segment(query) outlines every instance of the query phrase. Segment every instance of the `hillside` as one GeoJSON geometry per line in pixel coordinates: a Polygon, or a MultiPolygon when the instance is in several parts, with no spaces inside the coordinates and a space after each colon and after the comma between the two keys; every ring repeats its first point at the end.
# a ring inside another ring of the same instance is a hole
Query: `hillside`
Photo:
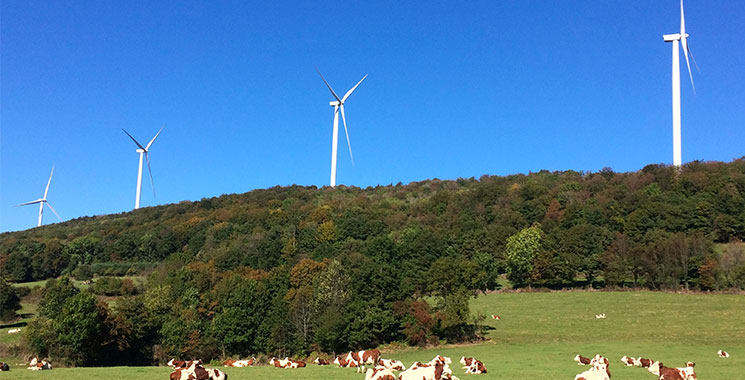
{"type": "MultiPolygon", "coordinates": [[[[544,171],[527,175],[489,176],[451,181],[434,180],[362,189],[353,187],[322,188],[293,186],[274,188],[137,210],[120,214],[91,217],[0,235],[0,258],[4,277],[11,281],[28,281],[54,277],[81,264],[97,264],[98,272],[135,272],[178,251],[201,261],[213,260],[219,270],[244,265],[264,270],[305,258],[319,259],[389,249],[388,256],[413,261],[421,269],[441,257],[465,257],[482,263],[493,262],[496,271],[506,272],[504,253],[507,238],[534,224],[540,223],[543,256],[536,258],[540,273],[535,273],[533,285],[568,286],[577,278],[593,279],[604,272],[615,283],[634,281],[651,287],[676,286],[675,276],[681,281],[696,280],[696,271],[686,267],[688,273],[651,273],[643,267],[670,259],[666,257],[646,257],[652,264],[634,262],[633,257],[643,257],[644,247],[661,244],[660,252],[675,244],[675,234],[702,238],[690,244],[723,243],[745,239],[745,161],[741,159],[728,163],[689,162],[678,174],[672,166],[652,165],[633,173],[615,173],[609,169],[594,173],[544,171]]],[[[714,287],[736,286],[732,280],[704,285],[714,287]]]]}

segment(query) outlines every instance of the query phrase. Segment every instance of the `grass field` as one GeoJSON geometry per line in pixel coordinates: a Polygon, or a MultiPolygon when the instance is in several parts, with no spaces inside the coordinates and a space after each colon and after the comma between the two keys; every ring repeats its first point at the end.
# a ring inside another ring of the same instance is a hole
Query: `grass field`
{"type": "MultiPolygon", "coordinates": [[[[657,378],[643,369],[623,366],[619,360],[622,355],[651,357],[671,366],[681,366],[687,361],[695,361],[697,377],[703,380],[743,380],[745,368],[745,295],[674,294],[649,292],[556,292],[552,293],[503,293],[480,296],[472,301],[472,310],[476,313],[501,315],[499,322],[487,318],[486,323],[490,326],[489,341],[476,345],[445,346],[433,349],[407,349],[395,352],[384,352],[383,356],[403,360],[407,366],[414,360],[428,361],[437,353],[449,356],[456,362],[462,355],[477,357],[485,363],[489,373],[481,375],[465,375],[457,363],[453,365],[454,374],[463,380],[471,378],[483,380],[542,380],[571,379],[588,367],[579,366],[571,360],[577,352],[589,356],[599,353],[611,359],[612,379],[651,380],[657,378]],[[732,358],[720,360],[715,353],[719,348],[728,350],[732,358]],[[593,314],[606,313],[607,319],[595,319],[593,314]]],[[[0,373],[0,379],[55,379],[64,380],[91,379],[124,380],[167,379],[171,369],[162,367],[81,368],[34,372],[13,365],[17,360],[0,358],[9,361],[13,371],[0,373]]],[[[311,366],[302,369],[282,370],[266,366],[250,368],[225,368],[231,380],[266,378],[281,380],[361,380],[365,377],[351,369],[311,366]]]]}

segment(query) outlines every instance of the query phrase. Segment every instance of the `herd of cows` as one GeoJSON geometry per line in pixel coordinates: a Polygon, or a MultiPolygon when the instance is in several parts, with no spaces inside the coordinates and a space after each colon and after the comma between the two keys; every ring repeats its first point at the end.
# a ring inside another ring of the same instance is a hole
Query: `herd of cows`
{"type": "MultiPolygon", "coordinates": [[[[451,371],[452,359],[438,354],[428,363],[414,362],[407,370],[402,361],[382,358],[379,349],[370,350],[354,351],[334,358],[333,363],[339,367],[356,368],[358,373],[365,372],[365,380],[459,380],[451,371]],[[397,376],[393,371],[401,371],[397,376]]],[[[688,361],[684,367],[678,368],[666,367],[661,362],[646,358],[623,356],[620,361],[625,365],[644,368],[654,375],[658,376],[658,380],[696,380],[695,363],[688,361]]],[[[172,359],[167,364],[173,368],[169,380],[227,380],[228,376],[223,370],[204,368],[201,360],[187,361],[172,359]]],[[[580,365],[590,365],[589,369],[575,376],[575,380],[610,380],[611,374],[609,369],[610,363],[608,359],[598,354],[591,358],[577,354],[573,359],[580,365]]],[[[461,357],[460,361],[466,374],[480,374],[487,373],[484,363],[472,357],[461,357]]],[[[272,357],[267,364],[277,368],[298,368],[307,367],[305,362],[289,358],[281,359],[272,357]]],[[[222,363],[227,367],[249,367],[259,363],[253,356],[251,359],[240,360],[228,359],[222,363]]],[[[44,359],[40,360],[35,357],[30,360],[28,370],[52,370],[52,364],[44,359]]],[[[318,365],[330,365],[329,360],[318,357],[313,362],[318,365]]],[[[720,349],[716,354],[721,358],[730,358],[729,353],[720,349]]],[[[10,371],[8,364],[0,362],[0,371],[10,371]]]]}
{"type": "MultiPolygon", "coordinates": [[[[661,362],[646,358],[639,357],[635,358],[627,356],[623,356],[621,360],[624,365],[645,368],[651,373],[657,376],[659,380],[696,380],[697,378],[694,369],[695,363],[691,362],[687,362],[685,367],[679,368],[666,367],[661,362]]],[[[611,375],[609,368],[610,363],[608,359],[598,354],[591,358],[585,357],[578,354],[574,359],[580,365],[590,365],[590,369],[575,376],[575,380],[610,380],[611,375]]],[[[729,354],[725,351],[719,349],[718,356],[722,358],[729,358],[729,354]]]]}

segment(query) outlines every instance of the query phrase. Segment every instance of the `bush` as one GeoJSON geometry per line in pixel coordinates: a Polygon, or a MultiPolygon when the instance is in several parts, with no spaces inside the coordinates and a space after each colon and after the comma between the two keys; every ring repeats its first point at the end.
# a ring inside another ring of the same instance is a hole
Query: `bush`
{"type": "Polygon", "coordinates": [[[93,277],[93,271],[92,271],[90,266],[88,265],[80,265],[74,270],[73,270],[71,274],[73,278],[80,281],[84,281],[91,280],[93,277]]]}
{"type": "Polygon", "coordinates": [[[97,278],[91,289],[95,294],[109,296],[118,296],[122,294],[122,280],[114,277],[100,277],[102,278],[97,278]]]}

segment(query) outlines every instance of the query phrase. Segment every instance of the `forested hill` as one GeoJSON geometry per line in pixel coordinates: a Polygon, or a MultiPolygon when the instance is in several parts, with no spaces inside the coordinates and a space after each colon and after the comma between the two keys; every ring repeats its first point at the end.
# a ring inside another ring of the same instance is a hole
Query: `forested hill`
{"type": "Polygon", "coordinates": [[[286,264],[289,268],[304,258],[320,261],[325,258],[365,261],[380,259],[411,275],[405,289],[413,293],[431,291],[423,274],[437,265],[440,258],[466,259],[476,265],[473,288],[494,288],[497,273],[507,273],[515,285],[560,287],[602,278],[608,286],[632,282],[654,288],[694,284],[706,288],[741,286],[736,273],[718,264],[722,253],[714,249],[714,244],[745,239],[745,157],[731,162],[692,162],[679,169],[663,165],[649,165],[637,172],[616,173],[607,168],[596,173],[569,171],[450,180],[434,180],[361,189],[354,187],[323,188],[295,186],[273,188],[149,208],[113,215],[81,218],[58,224],[0,235],[0,268],[5,279],[16,282],[54,277],[86,264],[103,274],[126,268],[131,272],[159,262],[176,253],[190,261],[213,262],[218,272],[243,266],[266,270],[286,264]]]}

